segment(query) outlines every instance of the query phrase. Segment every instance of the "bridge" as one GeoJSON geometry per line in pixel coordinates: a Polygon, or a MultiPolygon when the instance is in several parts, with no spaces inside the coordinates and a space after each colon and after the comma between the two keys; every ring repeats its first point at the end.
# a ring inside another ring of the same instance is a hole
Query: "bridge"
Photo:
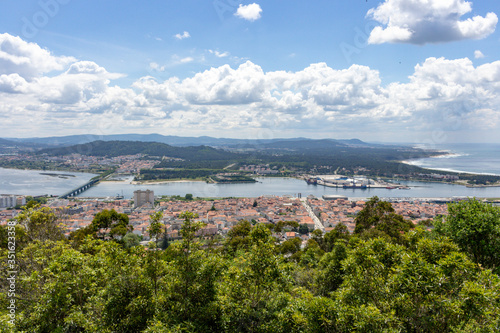
{"type": "Polygon", "coordinates": [[[99,182],[100,179],[94,179],[81,186],[66,193],[58,197],[61,199],[65,199],[69,197],[73,197],[85,191],[91,187],[98,182],[99,182]]]}

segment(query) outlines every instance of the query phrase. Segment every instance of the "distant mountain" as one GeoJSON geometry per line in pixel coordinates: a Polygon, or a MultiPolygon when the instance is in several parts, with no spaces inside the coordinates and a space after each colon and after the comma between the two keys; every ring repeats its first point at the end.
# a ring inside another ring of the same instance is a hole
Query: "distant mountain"
{"type": "Polygon", "coordinates": [[[29,148],[41,148],[45,146],[32,142],[22,142],[11,140],[4,139],[0,138],[0,147],[3,148],[14,148],[18,149],[29,148]]]}
{"type": "Polygon", "coordinates": [[[19,143],[17,143],[13,141],[2,139],[0,139],[0,146],[14,146],[18,144],[19,143]]]}
{"type": "Polygon", "coordinates": [[[14,138],[7,138],[10,140],[18,142],[33,142],[53,146],[67,146],[79,144],[83,144],[95,141],[129,141],[152,142],[156,142],[168,144],[174,146],[197,146],[201,145],[212,146],[223,146],[239,144],[244,141],[254,142],[250,140],[215,138],[206,136],[198,137],[190,137],[168,136],[157,134],[129,134],[107,135],[78,135],[58,137],[32,138],[24,138],[20,139],[14,138]]]}
{"type": "Polygon", "coordinates": [[[294,150],[315,149],[313,150],[320,149],[325,149],[341,147],[345,147],[347,145],[336,140],[326,139],[317,140],[303,139],[304,140],[290,141],[276,141],[269,143],[258,145],[261,147],[267,148],[284,149],[294,150]]]}
{"type": "Polygon", "coordinates": [[[240,155],[222,150],[206,146],[186,147],[175,147],[163,143],[153,142],[127,141],[93,141],[93,142],[64,147],[43,149],[38,152],[40,154],[47,154],[53,156],[57,156],[66,155],[74,153],[85,155],[114,157],[116,156],[142,154],[153,156],[165,156],[184,159],[193,161],[198,160],[228,160],[240,155]]]}
{"type": "Polygon", "coordinates": [[[366,143],[358,139],[344,140],[322,139],[318,140],[305,138],[277,139],[258,139],[260,140],[244,139],[218,138],[205,136],[197,137],[190,137],[168,136],[157,134],[128,134],[106,135],[94,135],[90,134],[86,135],[77,135],[57,137],[33,138],[6,138],[12,142],[33,143],[46,146],[54,146],[58,147],[75,145],[98,141],[127,141],[156,142],[181,147],[206,145],[204,146],[242,148],[256,148],[270,144],[275,144],[275,148],[293,145],[293,143],[302,144],[309,142],[312,144],[316,142],[321,145],[328,141],[327,145],[334,145],[335,142],[338,145],[361,146],[379,146],[366,143]]]}

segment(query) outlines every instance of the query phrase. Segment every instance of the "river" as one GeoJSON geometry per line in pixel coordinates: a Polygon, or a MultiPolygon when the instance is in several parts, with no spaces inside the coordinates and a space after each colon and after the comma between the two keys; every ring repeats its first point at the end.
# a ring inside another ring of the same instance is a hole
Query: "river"
{"type": "MultiPolygon", "coordinates": [[[[481,197],[500,197],[500,187],[478,188],[469,188],[462,186],[428,182],[400,182],[412,188],[410,190],[388,189],[383,188],[365,189],[353,189],[333,188],[316,185],[308,185],[304,180],[289,178],[257,178],[258,183],[222,184],[208,184],[204,182],[174,182],[151,185],[134,185],[130,184],[131,177],[122,182],[102,182],[81,194],[82,197],[109,197],[123,194],[125,198],[132,198],[134,190],[153,190],[156,195],[183,195],[190,193],[197,197],[257,197],[263,195],[290,195],[295,196],[299,194],[306,196],[311,194],[316,196],[329,195],[344,195],[348,197],[361,198],[376,196],[384,198],[410,198],[429,197],[434,198],[460,196],[481,197]]],[[[49,171],[21,170],[6,169],[0,168],[0,194],[37,195],[60,195],[87,182],[95,174],[49,171]],[[57,176],[46,175],[42,173],[53,173],[57,176]],[[73,175],[70,177],[64,175],[73,175]]]]}

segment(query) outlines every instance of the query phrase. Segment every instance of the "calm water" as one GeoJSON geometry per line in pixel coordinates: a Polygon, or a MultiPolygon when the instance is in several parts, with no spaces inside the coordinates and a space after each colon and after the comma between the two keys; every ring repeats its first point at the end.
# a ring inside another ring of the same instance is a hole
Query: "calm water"
{"type": "Polygon", "coordinates": [[[411,161],[411,164],[426,168],[463,172],[480,173],[500,175],[500,144],[449,144],[445,145],[439,145],[435,148],[449,152],[451,155],[441,157],[420,159],[411,161]]]}
{"type": "Polygon", "coordinates": [[[411,190],[387,189],[348,189],[309,185],[303,180],[288,178],[258,178],[259,183],[245,184],[209,184],[202,182],[194,182],[172,183],[153,185],[133,185],[126,183],[117,183],[103,182],[80,195],[86,197],[98,197],[115,196],[123,193],[125,198],[132,198],[134,190],[153,190],[156,195],[183,195],[190,193],[198,197],[257,197],[263,195],[296,195],[300,193],[304,196],[311,194],[317,196],[337,194],[352,197],[366,197],[377,196],[385,198],[394,197],[400,198],[409,197],[450,197],[455,196],[500,197],[500,187],[492,188],[467,188],[463,186],[421,182],[400,182],[411,187],[411,190]]]}
{"type": "MultiPolygon", "coordinates": [[[[467,188],[463,186],[421,182],[400,182],[411,187],[411,190],[365,189],[346,189],[309,185],[303,180],[284,178],[258,178],[259,183],[241,184],[209,184],[202,182],[179,182],[154,185],[133,185],[128,182],[103,182],[81,194],[86,197],[104,197],[122,195],[126,198],[132,198],[135,190],[153,190],[156,195],[183,195],[190,193],[199,197],[257,197],[263,195],[296,195],[300,193],[304,196],[311,194],[318,196],[333,194],[364,198],[376,195],[383,198],[448,197],[458,196],[483,197],[500,197],[500,187],[488,188],[467,188]]],[[[52,172],[59,174],[70,174],[75,176],[66,179],[41,175],[41,171],[0,169],[0,194],[51,195],[60,195],[83,184],[96,175],[91,174],[64,172],[52,172]]],[[[439,149],[446,150],[454,154],[446,158],[432,158],[417,160],[411,163],[429,168],[495,174],[500,175],[500,145],[490,144],[486,145],[470,144],[468,145],[449,145],[436,147],[439,149]]]]}
{"type": "Polygon", "coordinates": [[[52,195],[61,195],[70,190],[84,184],[85,183],[96,175],[87,173],[81,173],[50,171],[28,170],[7,169],[0,168],[0,194],[38,195],[43,195],[47,194],[52,195]],[[55,176],[44,175],[40,173],[49,173],[58,175],[61,177],[55,176]],[[75,177],[68,177],[63,175],[71,175],[75,177]]]}

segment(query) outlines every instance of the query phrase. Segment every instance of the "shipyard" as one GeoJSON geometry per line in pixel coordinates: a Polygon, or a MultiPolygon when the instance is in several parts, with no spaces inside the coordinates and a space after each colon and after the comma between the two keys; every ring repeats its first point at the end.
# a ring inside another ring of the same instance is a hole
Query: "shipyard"
{"type": "Polygon", "coordinates": [[[388,189],[398,189],[407,190],[411,188],[404,185],[388,182],[381,179],[374,180],[369,178],[365,176],[356,176],[350,177],[342,175],[323,175],[311,176],[307,175],[304,178],[308,184],[313,185],[320,185],[328,187],[351,189],[383,188],[388,189]]]}

